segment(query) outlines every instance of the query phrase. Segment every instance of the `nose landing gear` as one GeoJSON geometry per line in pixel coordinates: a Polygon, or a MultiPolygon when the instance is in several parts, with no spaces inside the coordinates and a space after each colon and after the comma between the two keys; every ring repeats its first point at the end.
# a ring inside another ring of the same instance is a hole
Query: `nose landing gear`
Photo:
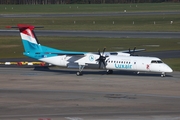
{"type": "Polygon", "coordinates": [[[161,77],[165,77],[167,75],[163,72],[161,75],[161,77]]]}

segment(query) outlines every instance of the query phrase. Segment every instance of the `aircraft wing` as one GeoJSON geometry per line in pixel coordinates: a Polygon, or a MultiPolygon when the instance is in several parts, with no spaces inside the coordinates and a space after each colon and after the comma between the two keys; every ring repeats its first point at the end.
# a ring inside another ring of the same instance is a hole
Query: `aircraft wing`
{"type": "MultiPolygon", "coordinates": [[[[141,52],[141,51],[145,51],[145,49],[135,49],[131,50],[126,50],[120,51],[116,51],[112,52],[114,51],[110,52],[104,52],[105,57],[106,56],[113,55],[117,55],[128,56],[132,53],[141,52]]],[[[97,52],[93,52],[93,54],[100,54],[97,52]]]]}
{"type": "MultiPolygon", "coordinates": [[[[87,54],[88,53],[94,54],[97,55],[100,53],[96,52],[81,52],[67,51],[62,51],[60,52],[48,52],[45,54],[55,54],[60,55],[75,56],[83,56],[87,54]]],[[[136,49],[134,50],[128,50],[120,51],[108,52],[104,52],[104,55],[108,56],[111,55],[121,55],[133,53],[138,52],[145,51],[145,49],[136,49]]]]}
{"type": "Polygon", "coordinates": [[[119,51],[120,52],[126,53],[137,52],[145,51],[145,49],[137,49],[133,50],[129,50],[119,51]]]}

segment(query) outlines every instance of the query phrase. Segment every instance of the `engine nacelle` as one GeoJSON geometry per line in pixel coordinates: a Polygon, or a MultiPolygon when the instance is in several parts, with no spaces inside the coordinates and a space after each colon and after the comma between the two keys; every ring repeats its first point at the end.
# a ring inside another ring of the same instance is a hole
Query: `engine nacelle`
{"type": "Polygon", "coordinates": [[[117,52],[119,53],[116,55],[121,56],[130,56],[130,54],[128,53],[117,52]]]}

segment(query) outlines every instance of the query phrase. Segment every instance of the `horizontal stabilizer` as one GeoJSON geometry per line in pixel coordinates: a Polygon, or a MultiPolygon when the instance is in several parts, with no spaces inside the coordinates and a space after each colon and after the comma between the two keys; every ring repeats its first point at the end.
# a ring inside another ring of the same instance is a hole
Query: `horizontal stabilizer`
{"type": "Polygon", "coordinates": [[[85,55],[85,52],[72,52],[64,51],[66,52],[62,52],[52,53],[48,53],[51,54],[64,55],[74,56],[75,55],[85,55]]]}
{"type": "Polygon", "coordinates": [[[42,26],[36,26],[25,24],[18,24],[18,26],[6,26],[6,28],[33,28],[31,29],[40,28],[45,28],[42,26]]]}

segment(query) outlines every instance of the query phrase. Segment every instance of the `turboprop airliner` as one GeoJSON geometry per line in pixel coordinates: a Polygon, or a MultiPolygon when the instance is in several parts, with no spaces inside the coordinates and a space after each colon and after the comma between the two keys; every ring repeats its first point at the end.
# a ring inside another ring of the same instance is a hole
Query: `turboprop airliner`
{"type": "Polygon", "coordinates": [[[143,72],[156,72],[161,73],[162,78],[163,77],[168,73],[172,72],[173,70],[166,64],[162,62],[162,60],[156,57],[154,57],[134,56],[133,53],[136,52],[141,51],[140,49],[138,50],[132,50],[113,52],[105,52],[105,47],[101,53],[99,49],[98,52],[86,52],[66,51],[57,49],[41,45],[38,40],[34,32],[35,26],[31,25],[22,24],[18,24],[17,27],[9,27],[12,28],[18,28],[20,32],[20,34],[24,48],[24,52],[23,53],[24,55],[53,65],[66,67],[69,68],[77,68],[78,70],[76,74],[77,76],[81,76],[84,68],[94,68],[105,69],[107,72],[107,74],[112,74],[113,70],[134,71],[138,73],[143,72]]]}

